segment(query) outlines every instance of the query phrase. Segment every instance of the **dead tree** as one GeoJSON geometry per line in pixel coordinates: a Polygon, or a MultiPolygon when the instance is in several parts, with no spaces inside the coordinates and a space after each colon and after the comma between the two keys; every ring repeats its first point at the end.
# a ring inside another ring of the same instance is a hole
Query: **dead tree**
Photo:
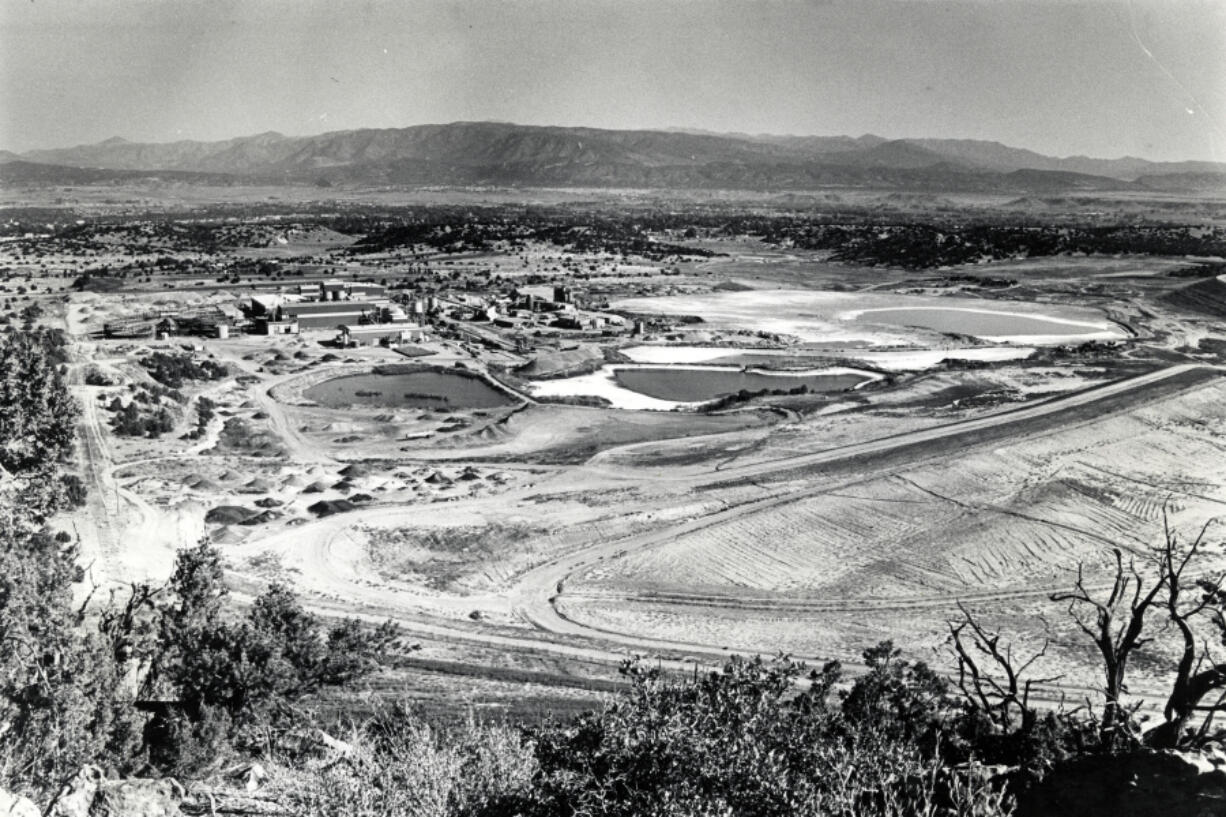
{"type": "Polygon", "coordinates": [[[116,602],[116,591],[112,590],[109,604],[101,611],[98,622],[98,631],[108,646],[117,665],[126,665],[131,661],[138,675],[143,675],[151,662],[152,656],[154,624],[158,614],[156,602],[165,587],[155,587],[142,583],[130,583],[126,601],[120,607],[116,602]]]}
{"type": "Polygon", "coordinates": [[[1054,601],[1069,601],[1069,610],[1077,624],[1096,643],[1104,663],[1106,704],[1101,725],[1104,738],[1113,739],[1132,727],[1130,714],[1121,701],[1127,691],[1126,672],[1130,656],[1153,639],[1144,636],[1146,615],[1153,611],[1179,634],[1182,648],[1163,715],[1165,721],[1145,736],[1145,743],[1158,747],[1198,745],[1221,736],[1213,730],[1215,716],[1226,709],[1226,661],[1214,658],[1209,641],[1197,635],[1197,623],[1208,622],[1215,641],[1226,644],[1226,573],[1207,577],[1199,573],[1198,557],[1207,549],[1206,535],[1215,520],[1208,521],[1188,545],[1181,545],[1163,508],[1164,540],[1154,552],[1151,586],[1147,588],[1132,559],[1125,566],[1121,551],[1115,550],[1115,580],[1106,600],[1095,599],[1085,587],[1080,568],[1074,591],[1051,595],[1054,601]],[[1087,608],[1093,612],[1092,623],[1082,614],[1087,608]]]}
{"type": "Polygon", "coordinates": [[[1082,566],[1078,566],[1077,578],[1072,591],[1051,594],[1051,601],[1067,602],[1070,616],[1078,626],[1095,644],[1103,661],[1105,702],[1100,727],[1102,738],[1111,742],[1132,740],[1134,735],[1131,711],[1122,701],[1127,689],[1126,678],[1129,661],[1134,653],[1152,640],[1144,635],[1146,615],[1161,604],[1160,594],[1166,585],[1166,565],[1160,561],[1159,574],[1147,589],[1132,557],[1125,563],[1121,549],[1113,550],[1115,560],[1115,573],[1111,588],[1105,598],[1096,598],[1085,584],[1082,566]]]}
{"type": "MultiPolygon", "coordinates": [[[[1050,594],[1051,601],[1067,602],[1070,617],[1095,645],[1102,659],[1105,704],[1098,728],[1103,743],[1119,745],[1138,741],[1133,708],[1125,704],[1128,664],[1134,655],[1153,640],[1147,633],[1147,616],[1157,616],[1164,632],[1177,631],[1182,646],[1164,713],[1164,722],[1144,736],[1145,743],[1157,747],[1195,746],[1226,738],[1226,729],[1215,727],[1215,717],[1226,710],[1226,655],[1214,656],[1211,642],[1226,647],[1226,573],[1206,576],[1198,563],[1209,547],[1205,536],[1216,519],[1206,523],[1186,547],[1171,528],[1164,508],[1164,539],[1141,574],[1133,557],[1125,561],[1123,551],[1114,548],[1114,574],[1107,592],[1088,587],[1080,564],[1072,591],[1050,594]],[[1209,629],[1210,639],[1198,634],[1198,626],[1209,629]]],[[[1000,635],[987,630],[959,603],[962,620],[949,622],[950,642],[959,667],[958,685],[965,699],[1004,732],[1032,727],[1036,717],[1029,704],[1033,685],[1050,682],[1057,678],[1022,680],[1026,671],[1046,652],[1047,646],[1021,663],[1015,661],[1010,647],[1001,645],[1000,635]]]]}
{"type": "Polygon", "coordinates": [[[1171,530],[1164,510],[1165,541],[1159,550],[1160,572],[1165,585],[1165,607],[1168,618],[1180,634],[1182,649],[1170,695],[1164,708],[1164,722],[1148,736],[1148,742],[1159,747],[1172,747],[1182,744],[1201,744],[1213,737],[1213,717],[1226,707],[1226,662],[1213,660],[1208,641],[1198,640],[1194,624],[1199,620],[1208,620],[1218,641],[1226,644],[1226,574],[1209,577],[1185,577],[1189,567],[1206,546],[1205,536],[1213,520],[1206,523],[1186,548],[1180,547],[1176,533],[1171,530]],[[1198,715],[1203,715],[1198,727],[1192,732],[1190,725],[1198,715]],[[1212,696],[1216,696],[1209,704],[1204,702],[1212,696]]]}
{"type": "Polygon", "coordinates": [[[949,622],[950,642],[958,665],[957,684],[963,697],[972,708],[982,713],[1003,733],[1010,733],[1016,730],[1025,733],[1032,732],[1038,716],[1030,701],[1034,684],[1045,684],[1058,680],[1059,676],[1040,678],[1024,678],[1029,669],[1046,654],[1049,643],[1045,640],[1041,649],[1023,660],[1015,659],[1011,644],[1001,644],[1001,634],[987,630],[959,601],[960,620],[949,622]]]}

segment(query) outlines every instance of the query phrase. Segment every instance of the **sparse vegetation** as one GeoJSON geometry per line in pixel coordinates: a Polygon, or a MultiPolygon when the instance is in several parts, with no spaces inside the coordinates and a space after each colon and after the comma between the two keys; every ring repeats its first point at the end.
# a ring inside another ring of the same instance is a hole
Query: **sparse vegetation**
{"type": "Polygon", "coordinates": [[[176,424],[175,414],[147,391],[141,390],[126,404],[118,397],[113,398],[108,408],[115,415],[112,421],[112,427],[116,434],[123,436],[156,438],[173,430],[176,424]]]}
{"type": "Polygon", "coordinates": [[[1036,817],[1033,793],[1082,761],[1114,763],[1172,747],[1190,751],[1221,742],[1223,596],[1215,531],[1147,552],[1163,503],[1198,521],[1220,503],[1221,378],[1203,363],[1222,350],[1215,262],[1190,261],[1185,253],[1222,253],[1219,201],[1068,196],[1002,205],[843,189],[782,196],[618,193],[542,191],[540,205],[499,204],[506,190],[420,191],[421,202],[328,200],[193,202],[172,211],[138,200],[87,207],[71,200],[13,213],[0,254],[14,269],[2,285],[9,330],[0,337],[0,504],[0,610],[0,775],[0,784],[43,797],[86,761],[114,774],[216,779],[233,764],[257,761],[273,772],[255,796],[300,815],[886,815],[1036,817]],[[594,396],[531,397],[542,378],[594,374],[607,362],[634,363],[634,345],[768,370],[862,367],[883,375],[872,387],[814,397],[798,389],[733,393],[702,410],[640,411],[594,396]],[[430,367],[365,348],[323,353],[334,327],[265,339],[237,316],[250,293],[293,293],[327,279],[381,281],[403,313],[429,324],[430,367]],[[842,314],[868,304],[947,296],[1057,320],[1115,320],[1120,340],[1038,346],[1031,355],[977,335],[864,325],[842,314]],[[486,412],[423,392],[363,387],[358,396],[432,397],[436,410],[310,404],[299,397],[323,378],[374,367],[377,372],[441,371],[503,382],[531,399],[486,412]],[[805,340],[758,298],[767,289],[806,290],[830,310],[797,316],[841,330],[805,340]],[[704,306],[673,316],[619,308],[623,299],[668,296],[698,304],[716,292],[751,325],[730,325],[704,306]],[[185,327],[169,314],[226,313],[232,335],[172,346],[148,334],[185,327]],[[746,658],[682,670],[681,659],[713,650],[840,656],[855,665],[746,658]],[[144,568],[166,574],[176,550],[173,577],[81,600],[96,574],[112,589],[144,568]],[[422,624],[422,653],[373,620],[387,614],[422,624]],[[126,338],[97,336],[108,321],[154,317],[126,338]],[[95,386],[81,416],[64,381],[95,386]],[[668,643],[665,658],[615,663],[628,650],[654,655],[668,643]],[[204,522],[219,544],[190,547],[204,522]]]}
{"type": "Polygon", "coordinates": [[[150,752],[150,761],[162,769],[190,771],[209,763],[227,740],[240,747],[250,740],[252,727],[286,728],[293,723],[294,705],[324,687],[352,683],[372,671],[396,637],[396,628],[389,623],[369,632],[352,619],[328,626],[302,608],[293,594],[275,583],[256,599],[244,621],[228,622],[223,605],[228,591],[223,584],[219,553],[206,543],[180,554],[165,593],[168,600],[148,606],[158,591],[135,587],[132,598],[145,604],[152,621],[116,624],[111,637],[144,638],[128,648],[148,669],[143,681],[142,698],[174,701],[174,706],[157,710],[145,727],[144,738],[150,752]]]}
{"type": "Polygon", "coordinates": [[[260,457],[275,457],[284,456],[286,449],[278,437],[266,431],[255,428],[249,421],[239,417],[229,417],[225,422],[215,448],[211,449],[211,453],[236,453],[260,457]]]}
{"type": "Polygon", "coordinates": [[[212,419],[215,415],[216,403],[211,399],[206,396],[200,396],[196,402],[196,426],[187,436],[191,439],[198,439],[204,436],[208,426],[212,419]]]}
{"type": "Polygon", "coordinates": [[[91,366],[86,371],[84,377],[84,381],[86,385],[95,386],[110,386],[114,385],[110,378],[105,375],[97,366],[91,366]]]}
{"type": "Polygon", "coordinates": [[[217,380],[226,377],[228,373],[224,365],[212,360],[196,360],[192,355],[185,353],[173,353],[155,352],[140,361],[153,379],[165,386],[174,389],[181,389],[187,381],[198,381],[217,380]]]}
{"type": "Polygon", "coordinates": [[[1070,226],[1033,226],[987,222],[968,225],[916,219],[907,223],[842,224],[817,222],[772,224],[763,239],[769,242],[784,242],[800,248],[834,250],[833,259],[862,264],[896,266],[908,269],[925,269],[1014,258],[1027,258],[1073,254],[1109,254],[1122,253],[1171,256],[1187,255],[1216,256],[1226,251],[1226,234],[1220,230],[1203,231],[1186,225],[1070,226]]]}
{"type": "Polygon", "coordinates": [[[496,552],[504,554],[530,546],[532,541],[548,533],[545,529],[525,523],[497,523],[481,526],[462,526],[435,528],[365,528],[371,560],[383,576],[401,580],[413,576],[421,577],[431,588],[440,589],[447,587],[466,572],[496,552]]]}

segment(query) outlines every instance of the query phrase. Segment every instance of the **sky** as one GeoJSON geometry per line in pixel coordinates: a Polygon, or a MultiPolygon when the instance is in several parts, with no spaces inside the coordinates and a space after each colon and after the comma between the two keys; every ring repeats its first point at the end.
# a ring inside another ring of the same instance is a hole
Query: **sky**
{"type": "Polygon", "coordinates": [[[1137,156],[1159,160],[1202,159],[1226,161],[1226,0],[499,0],[0,0],[0,148],[17,151],[89,143],[116,136],[135,141],[218,140],[273,130],[290,135],[471,120],[629,129],[693,128],[722,132],[990,139],[1052,155],[1137,156]]]}

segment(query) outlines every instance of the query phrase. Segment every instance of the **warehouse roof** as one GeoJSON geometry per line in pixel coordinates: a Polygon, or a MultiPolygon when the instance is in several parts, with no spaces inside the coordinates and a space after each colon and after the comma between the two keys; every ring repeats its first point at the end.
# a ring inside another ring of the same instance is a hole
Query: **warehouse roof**
{"type": "Polygon", "coordinates": [[[287,303],[282,306],[282,310],[285,314],[298,315],[319,315],[340,314],[349,315],[372,311],[376,308],[373,304],[365,302],[343,301],[315,303],[287,303]]]}
{"type": "Polygon", "coordinates": [[[339,327],[341,331],[350,334],[376,334],[389,332],[421,330],[420,324],[407,321],[399,321],[380,324],[366,324],[360,325],[344,324],[339,327]]]}

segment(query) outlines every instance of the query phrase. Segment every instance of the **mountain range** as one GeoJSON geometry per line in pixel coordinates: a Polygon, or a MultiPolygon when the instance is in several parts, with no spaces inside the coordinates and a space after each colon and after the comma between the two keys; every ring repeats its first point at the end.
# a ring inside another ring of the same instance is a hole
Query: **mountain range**
{"type": "Polygon", "coordinates": [[[117,137],[96,144],[16,153],[0,150],[0,183],[90,184],[154,178],[199,183],[294,183],[386,185],[477,185],[790,190],[833,186],[930,190],[1046,193],[1117,190],[1226,190],[1226,164],[1206,162],[1153,162],[1138,158],[1051,157],[989,141],[949,139],[887,139],[873,135],[824,137],[723,134],[677,130],[665,131],[526,126],[492,122],[459,122],[394,129],[363,129],[292,138],[273,132],[215,142],[134,143],[117,137]]]}

